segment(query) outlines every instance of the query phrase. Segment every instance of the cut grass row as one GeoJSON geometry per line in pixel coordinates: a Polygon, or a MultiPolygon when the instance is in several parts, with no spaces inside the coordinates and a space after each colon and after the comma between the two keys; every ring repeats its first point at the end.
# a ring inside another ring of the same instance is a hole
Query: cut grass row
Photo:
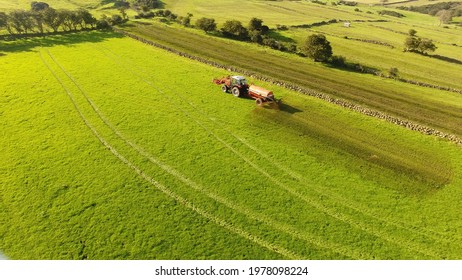
{"type": "Polygon", "coordinates": [[[323,65],[315,64],[305,59],[290,55],[277,53],[270,50],[243,43],[237,43],[194,33],[182,29],[155,24],[149,25],[135,24],[126,29],[140,36],[197,56],[213,60],[228,65],[264,74],[275,79],[291,82],[301,86],[321,91],[336,97],[345,99],[396,116],[451,133],[462,136],[462,126],[460,122],[462,118],[461,102],[462,98],[460,94],[441,91],[409,85],[376,77],[358,74],[340,70],[327,68],[323,65]]]}
{"type": "MultiPolygon", "coordinates": [[[[224,95],[209,80],[218,70],[141,45],[129,39],[104,38],[108,41],[49,48],[50,54],[42,50],[45,61],[73,95],[82,113],[104,139],[125,158],[145,174],[145,179],[153,178],[199,208],[248,232],[264,241],[289,250],[305,258],[442,258],[458,256],[460,248],[454,241],[456,225],[440,230],[455,214],[447,203],[458,197],[456,185],[461,179],[455,174],[447,187],[416,198],[411,195],[397,195],[394,188],[408,184],[422,186],[412,175],[368,162],[340,147],[324,143],[327,136],[338,134],[342,141],[351,142],[350,137],[358,137],[363,141],[376,136],[387,146],[400,146],[435,163],[434,168],[452,169],[458,175],[457,158],[447,161],[446,155],[458,150],[450,145],[347,111],[340,111],[333,106],[274,87],[288,98],[289,104],[302,111],[295,114],[254,109],[253,102],[224,95]],[[421,224],[412,211],[417,205],[432,218],[432,207],[444,207],[449,214],[430,226],[421,224]],[[309,119],[331,118],[334,128],[326,135],[314,125],[310,130],[321,132],[316,136],[298,128],[309,119]],[[166,169],[150,161],[151,155],[172,169],[166,169]],[[342,132],[355,128],[358,132],[342,136],[342,132]],[[425,151],[437,149],[441,157],[425,151]],[[304,179],[298,182],[293,174],[299,174],[304,179]],[[282,126],[278,122],[289,120],[290,124],[282,126]]],[[[159,200],[171,205],[171,200],[159,192],[155,192],[135,174],[125,171],[128,165],[110,156],[103,169],[97,167],[110,152],[102,147],[89,158],[73,164],[85,170],[98,169],[82,182],[80,198],[68,201],[76,193],[73,184],[55,200],[40,194],[47,188],[39,186],[23,200],[11,200],[12,191],[22,184],[16,159],[8,164],[8,182],[3,201],[5,208],[18,207],[34,198],[39,209],[51,216],[35,221],[24,211],[17,215],[30,225],[44,224],[51,227],[45,231],[48,236],[58,226],[50,220],[65,221],[69,212],[65,210],[74,207],[72,224],[66,223],[60,232],[69,230],[68,245],[84,250],[89,259],[110,253],[119,258],[144,257],[154,256],[146,248],[159,253],[159,246],[167,251],[156,256],[180,256],[206,258],[220,255],[220,247],[214,249],[206,244],[214,239],[231,247],[222,256],[235,249],[230,258],[281,258],[263,247],[250,245],[250,256],[241,255],[240,244],[251,244],[222,230],[214,223],[205,227],[184,225],[190,223],[189,214],[179,211],[183,206],[174,203],[175,209],[159,207],[159,200]],[[139,186],[118,188],[101,182],[113,173],[112,167],[122,170],[127,183],[138,182],[139,186]],[[171,217],[167,221],[153,225],[150,221],[158,215],[171,217]],[[113,244],[102,241],[108,236],[104,228],[111,228],[113,244]],[[90,229],[84,225],[91,214],[90,229]],[[100,255],[94,252],[98,244],[100,255]],[[196,238],[202,232],[205,238],[196,238]],[[130,206],[116,208],[125,203],[130,206]],[[196,245],[190,248],[188,241],[196,245]]],[[[21,112],[26,117],[47,105],[56,108],[62,107],[71,120],[76,121],[85,136],[66,140],[84,145],[88,139],[98,142],[82,122],[70,103],[59,97],[66,94],[51,74],[29,80],[59,100],[47,100],[48,95],[33,91],[29,95],[37,100],[24,112],[24,100],[4,112],[10,122],[21,112]]],[[[10,224],[5,224],[2,229],[4,251],[11,256],[27,255],[27,246],[22,250],[17,238],[29,233],[20,228],[14,233],[6,230],[10,224]]],[[[42,72],[45,67],[36,53],[7,54],[12,68],[21,73],[24,61],[36,61],[29,66],[42,72]]],[[[56,172],[47,166],[46,170],[31,170],[32,174],[48,179],[49,187],[59,194],[63,188],[55,183],[56,172]]],[[[17,131],[42,141],[48,136],[22,130],[25,125],[45,126],[39,120],[28,119],[25,123],[16,127],[17,131]]],[[[49,241],[48,255],[62,247],[63,235],[49,241]]],[[[20,157],[22,141],[10,146],[9,153],[15,159],[20,157]]],[[[200,218],[196,217],[194,225],[205,225],[212,217],[200,218]]],[[[32,247],[40,239],[34,230],[30,238],[32,247]]],[[[72,175],[60,180],[64,182],[83,176],[72,175]]],[[[35,157],[26,155],[24,161],[32,164],[35,157]]],[[[56,129],[50,128],[52,134],[62,129],[58,121],[56,129]]],[[[31,185],[36,184],[38,178],[30,175],[31,185]]],[[[14,82],[9,78],[5,83],[13,88],[14,82]]],[[[40,256],[39,248],[28,254],[40,256]]],[[[8,144],[15,136],[11,135],[6,139],[8,144]]],[[[14,97],[21,93],[12,91],[14,97]]]]}

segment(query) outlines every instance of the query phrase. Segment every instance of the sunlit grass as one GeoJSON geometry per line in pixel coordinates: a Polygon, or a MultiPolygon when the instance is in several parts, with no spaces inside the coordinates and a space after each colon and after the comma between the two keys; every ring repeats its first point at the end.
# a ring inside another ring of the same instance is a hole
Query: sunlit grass
{"type": "Polygon", "coordinates": [[[41,47],[34,41],[17,41],[2,58],[1,71],[5,76],[0,82],[2,122],[1,159],[0,248],[9,258],[94,259],[264,259],[291,258],[291,254],[280,254],[263,245],[283,248],[300,258],[321,259],[364,258],[394,259],[461,258],[459,209],[462,159],[460,149],[452,144],[349,111],[310,97],[257,81],[250,81],[271,89],[286,104],[279,110],[257,108],[253,101],[224,94],[210,79],[229,73],[159,50],[111,33],[92,32],[56,37],[61,43],[55,45],[45,38],[41,47]],[[128,161],[122,160],[104,146],[82,119],[68,95],[72,96],[83,117],[108,144],[128,161]],[[177,195],[173,197],[133,170],[134,166],[177,195]],[[236,228],[249,235],[236,235],[236,228]],[[220,219],[232,226],[223,228],[220,219]],[[189,209],[186,200],[197,208],[189,209]]]}

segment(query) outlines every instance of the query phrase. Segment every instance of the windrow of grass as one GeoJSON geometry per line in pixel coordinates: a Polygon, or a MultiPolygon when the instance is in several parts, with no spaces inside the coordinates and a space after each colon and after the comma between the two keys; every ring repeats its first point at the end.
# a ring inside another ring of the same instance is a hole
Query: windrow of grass
{"type": "Polygon", "coordinates": [[[254,101],[223,94],[210,78],[229,73],[147,46],[128,38],[111,38],[98,32],[91,32],[95,39],[85,43],[83,34],[67,35],[74,44],[55,46],[42,42],[49,47],[37,47],[28,52],[9,53],[3,57],[2,73],[9,73],[2,81],[2,114],[5,131],[11,132],[1,137],[2,171],[0,250],[12,258],[88,258],[259,259],[294,258],[325,259],[426,259],[459,258],[462,252],[457,204],[462,194],[457,186],[462,183],[460,149],[451,144],[328,104],[316,99],[260,82],[286,101],[280,111],[255,107],[254,101]]]}
{"type": "Polygon", "coordinates": [[[197,56],[216,61],[223,64],[241,68],[266,75],[275,79],[289,82],[329,94],[334,97],[341,98],[374,109],[460,136],[462,132],[461,120],[462,116],[462,96],[459,94],[415,86],[377,77],[330,68],[293,55],[283,54],[264,48],[245,43],[239,43],[191,32],[183,29],[161,25],[153,23],[148,25],[140,24],[129,25],[126,29],[133,33],[151,40],[197,56]]]}

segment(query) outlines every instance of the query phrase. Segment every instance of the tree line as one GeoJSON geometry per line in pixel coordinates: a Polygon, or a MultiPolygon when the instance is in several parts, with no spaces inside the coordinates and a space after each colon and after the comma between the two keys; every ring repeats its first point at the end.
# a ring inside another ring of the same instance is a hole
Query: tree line
{"type": "Polygon", "coordinates": [[[102,29],[107,28],[111,25],[118,24],[125,20],[119,15],[115,15],[111,17],[104,16],[99,20],[94,17],[88,10],[81,8],[77,10],[57,9],[50,7],[46,2],[31,2],[31,10],[15,10],[8,13],[0,12],[0,29],[6,29],[8,33],[12,35],[19,34],[41,34],[61,31],[73,31],[89,29],[102,29]]]}
{"type": "Polygon", "coordinates": [[[223,23],[222,27],[219,30],[215,21],[213,18],[206,18],[204,17],[199,19],[195,23],[196,27],[208,33],[218,33],[224,37],[244,41],[250,41],[262,45],[268,46],[277,50],[296,53],[298,52],[296,44],[290,43],[283,43],[271,37],[269,26],[263,24],[263,20],[253,17],[245,27],[239,20],[229,20],[223,23]]]}

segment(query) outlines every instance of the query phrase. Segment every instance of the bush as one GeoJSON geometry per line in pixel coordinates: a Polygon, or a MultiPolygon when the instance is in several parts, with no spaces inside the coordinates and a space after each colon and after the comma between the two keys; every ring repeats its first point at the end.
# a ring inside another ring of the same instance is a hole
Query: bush
{"type": "Polygon", "coordinates": [[[224,24],[221,30],[224,36],[226,37],[230,37],[238,39],[244,40],[248,38],[248,32],[246,28],[242,26],[241,22],[237,20],[229,20],[224,23],[224,24]]]}
{"type": "Polygon", "coordinates": [[[150,11],[151,12],[141,12],[137,14],[139,15],[135,16],[135,18],[139,19],[140,18],[153,18],[155,16],[154,12],[150,11]]]}
{"type": "Polygon", "coordinates": [[[110,21],[112,25],[116,25],[120,24],[124,22],[124,20],[121,15],[116,14],[111,16],[110,21]]]}
{"type": "Polygon", "coordinates": [[[393,67],[389,69],[388,73],[389,77],[396,77],[398,76],[398,72],[399,72],[397,68],[393,67]]]}
{"type": "Polygon", "coordinates": [[[263,40],[262,44],[276,50],[283,51],[287,51],[287,49],[285,45],[278,41],[272,38],[266,37],[263,40]]]}
{"type": "Polygon", "coordinates": [[[347,1],[341,0],[337,3],[340,5],[352,6],[356,6],[358,3],[354,1],[347,1]]]}
{"type": "Polygon", "coordinates": [[[261,44],[263,43],[263,37],[261,36],[261,32],[257,30],[252,30],[254,31],[250,31],[249,36],[251,41],[256,43],[261,44]]]}
{"type": "Polygon", "coordinates": [[[322,5],[326,5],[327,3],[328,2],[324,2],[317,0],[311,0],[311,2],[317,4],[322,5]]]}
{"type": "Polygon", "coordinates": [[[195,24],[197,28],[204,30],[206,32],[211,32],[215,31],[217,26],[214,19],[212,18],[207,18],[203,17],[203,18],[198,19],[195,24]]]}
{"type": "Polygon", "coordinates": [[[114,2],[114,7],[117,8],[128,8],[130,7],[130,3],[128,2],[123,1],[119,0],[118,0],[114,2]]]}
{"type": "Polygon", "coordinates": [[[290,44],[287,49],[287,51],[293,53],[297,53],[298,49],[297,50],[297,45],[295,44],[290,44]]]}
{"type": "Polygon", "coordinates": [[[141,7],[144,8],[142,9],[146,12],[150,9],[159,8],[162,4],[160,0],[135,0],[134,2],[135,6],[141,7]],[[144,10],[144,9],[148,9],[146,10],[144,10]]]}
{"type": "Polygon", "coordinates": [[[346,58],[342,56],[332,56],[329,61],[333,66],[340,67],[346,67],[346,58]]]}
{"type": "Polygon", "coordinates": [[[97,29],[109,29],[111,27],[109,23],[106,19],[101,19],[97,21],[96,26],[97,29]]]}
{"type": "Polygon", "coordinates": [[[404,15],[395,11],[383,10],[377,12],[379,13],[377,14],[382,15],[387,15],[400,18],[405,17],[404,15]]]}
{"type": "Polygon", "coordinates": [[[179,17],[178,19],[179,23],[183,25],[183,26],[190,27],[191,25],[191,18],[193,15],[189,13],[188,13],[186,17],[179,17]]]}

